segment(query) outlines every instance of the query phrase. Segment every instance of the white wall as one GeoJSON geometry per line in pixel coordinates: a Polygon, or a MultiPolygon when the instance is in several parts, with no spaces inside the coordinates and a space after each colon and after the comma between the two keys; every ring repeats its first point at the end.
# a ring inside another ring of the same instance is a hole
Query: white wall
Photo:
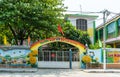
{"type": "MultiPolygon", "coordinates": [[[[60,61],[61,62],[55,61],[38,61],[38,68],[69,68],[70,67],[69,64],[69,60],[68,62],[64,62],[60,61]]],[[[76,69],[80,68],[80,62],[72,62],[72,68],[76,68],[76,69]]]]}
{"type": "Polygon", "coordinates": [[[76,26],[76,18],[68,18],[69,21],[70,19],[70,23],[74,26],[76,26]]]}
{"type": "Polygon", "coordinates": [[[75,69],[80,69],[80,62],[72,62],[72,68],[75,69]]]}

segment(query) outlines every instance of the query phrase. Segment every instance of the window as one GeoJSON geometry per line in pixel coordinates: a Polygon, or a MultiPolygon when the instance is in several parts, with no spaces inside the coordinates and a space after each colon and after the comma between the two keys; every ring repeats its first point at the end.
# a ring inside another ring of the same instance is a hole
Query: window
{"type": "Polygon", "coordinates": [[[102,42],[103,38],[103,28],[99,30],[100,35],[100,39],[102,42]]]}
{"type": "Polygon", "coordinates": [[[114,38],[115,34],[115,22],[113,22],[107,26],[107,32],[108,38],[114,38]]]}
{"type": "Polygon", "coordinates": [[[118,21],[118,34],[120,37],[120,19],[118,19],[117,23],[118,21]]]}
{"type": "Polygon", "coordinates": [[[79,29],[84,30],[82,31],[87,31],[87,20],[83,19],[77,19],[76,22],[76,28],[79,29]]]}
{"type": "Polygon", "coordinates": [[[94,39],[95,37],[95,42],[97,42],[98,37],[99,39],[98,35],[98,31],[95,32],[95,36],[94,39]]]}

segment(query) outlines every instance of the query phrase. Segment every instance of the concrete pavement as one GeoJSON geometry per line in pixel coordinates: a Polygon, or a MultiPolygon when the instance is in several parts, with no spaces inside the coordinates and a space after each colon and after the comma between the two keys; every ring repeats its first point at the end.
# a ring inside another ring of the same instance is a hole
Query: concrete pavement
{"type": "Polygon", "coordinates": [[[40,69],[36,72],[26,72],[28,73],[24,72],[20,73],[16,72],[17,73],[13,72],[0,72],[0,77],[120,77],[120,73],[89,73],[82,71],[79,69],[40,69]]]}

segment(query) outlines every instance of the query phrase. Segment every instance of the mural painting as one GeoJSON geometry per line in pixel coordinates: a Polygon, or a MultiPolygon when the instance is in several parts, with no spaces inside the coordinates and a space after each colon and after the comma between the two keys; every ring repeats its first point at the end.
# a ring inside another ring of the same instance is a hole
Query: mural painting
{"type": "Polygon", "coordinates": [[[0,67],[5,68],[28,68],[37,67],[37,53],[39,52],[35,51],[32,51],[28,48],[14,47],[0,47],[0,67]]]}
{"type": "Polygon", "coordinates": [[[97,62],[102,63],[103,58],[102,57],[102,49],[92,50],[89,49],[87,52],[90,57],[92,58],[92,62],[97,62]]]}
{"type": "Polygon", "coordinates": [[[107,63],[120,63],[120,52],[118,51],[109,51],[111,52],[107,52],[107,63]]]}

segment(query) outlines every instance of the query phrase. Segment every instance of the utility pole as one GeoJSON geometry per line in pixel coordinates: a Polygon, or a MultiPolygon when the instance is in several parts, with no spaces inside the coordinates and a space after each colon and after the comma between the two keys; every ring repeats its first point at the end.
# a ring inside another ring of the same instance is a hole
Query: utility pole
{"type": "Polygon", "coordinates": [[[80,4],[80,12],[82,15],[82,6],[80,4]]]}
{"type": "Polygon", "coordinates": [[[106,70],[106,54],[105,45],[105,41],[106,35],[105,28],[106,16],[106,11],[107,10],[103,11],[103,26],[104,24],[103,33],[103,60],[104,58],[103,62],[104,60],[103,65],[103,69],[106,70]]]}
{"type": "Polygon", "coordinates": [[[103,13],[103,69],[106,70],[106,46],[105,42],[106,38],[106,32],[105,28],[106,18],[110,13],[108,10],[104,10],[103,13]]]}

